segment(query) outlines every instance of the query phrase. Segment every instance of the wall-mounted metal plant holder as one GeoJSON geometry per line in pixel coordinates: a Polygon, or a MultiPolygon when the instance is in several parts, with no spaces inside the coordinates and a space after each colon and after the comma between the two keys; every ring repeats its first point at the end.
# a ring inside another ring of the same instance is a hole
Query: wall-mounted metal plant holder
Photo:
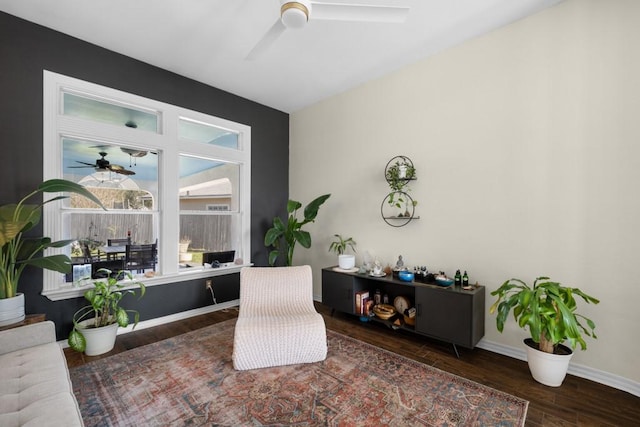
{"type": "Polygon", "coordinates": [[[386,196],[383,200],[381,206],[381,215],[384,221],[391,226],[396,227],[400,227],[406,225],[413,219],[420,218],[415,215],[415,207],[418,203],[408,193],[408,185],[410,181],[417,180],[416,171],[412,161],[408,157],[400,155],[392,158],[387,164],[384,171],[385,179],[389,185],[391,191],[386,196]]]}

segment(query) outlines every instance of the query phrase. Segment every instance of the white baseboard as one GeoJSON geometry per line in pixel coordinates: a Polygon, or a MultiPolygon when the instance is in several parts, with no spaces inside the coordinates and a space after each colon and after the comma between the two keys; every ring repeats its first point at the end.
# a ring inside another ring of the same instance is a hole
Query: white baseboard
{"type": "MultiPolygon", "coordinates": [[[[135,329],[137,331],[193,317],[217,311],[233,308],[239,306],[239,299],[203,307],[182,312],[139,322],[135,329]]],[[[132,324],[125,328],[118,328],[118,335],[124,334],[134,331],[132,324]]],[[[68,344],[67,340],[57,341],[61,348],[67,348],[68,344]]]]}
{"type": "MultiPolygon", "coordinates": [[[[630,393],[636,396],[640,396],[640,383],[617,375],[596,369],[583,365],[571,362],[568,369],[569,374],[596,382],[630,393]]],[[[520,360],[527,361],[526,350],[500,344],[483,339],[478,343],[477,347],[496,353],[520,360]]]]}
{"type": "MultiPolygon", "coordinates": [[[[207,306],[161,317],[139,322],[135,329],[136,331],[162,325],[168,323],[186,319],[192,317],[209,313],[237,307],[239,304],[239,300],[238,299],[230,301],[207,306]]],[[[133,331],[132,325],[130,325],[126,328],[118,328],[118,335],[128,333],[133,331]]]]}

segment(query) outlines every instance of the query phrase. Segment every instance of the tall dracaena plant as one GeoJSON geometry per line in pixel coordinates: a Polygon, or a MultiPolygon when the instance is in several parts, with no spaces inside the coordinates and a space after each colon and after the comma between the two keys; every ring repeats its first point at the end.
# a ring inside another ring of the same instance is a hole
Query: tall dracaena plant
{"type": "Polygon", "coordinates": [[[25,267],[30,265],[63,273],[69,273],[71,269],[71,261],[69,257],[61,254],[48,256],[38,256],[44,249],[64,247],[72,242],[72,240],[53,241],[48,237],[27,237],[23,234],[35,227],[41,221],[42,207],[47,203],[67,198],[70,196],[59,195],[38,204],[27,204],[29,199],[41,193],[55,193],[66,192],[79,194],[91,200],[104,209],[104,207],[98,198],[81,185],[68,180],[58,179],[52,179],[43,182],[33,191],[25,196],[16,204],[11,204],[0,206],[0,299],[9,298],[16,296],[19,279],[25,267]]]}
{"type": "Polygon", "coordinates": [[[295,245],[299,242],[303,247],[308,248],[311,246],[311,237],[309,233],[301,228],[309,222],[314,222],[320,207],[330,196],[330,194],[325,194],[315,199],[304,208],[304,218],[298,221],[297,212],[302,206],[300,202],[292,200],[288,200],[287,207],[288,219],[286,224],[278,217],[273,218],[273,227],[266,232],[264,242],[265,246],[274,248],[269,254],[269,265],[274,265],[282,249],[286,254],[286,265],[291,267],[295,245]],[[284,240],[284,244],[280,243],[284,240]]]}
{"type": "Polygon", "coordinates": [[[490,294],[498,298],[490,308],[490,313],[497,312],[497,328],[501,333],[509,314],[513,308],[514,318],[521,328],[528,326],[531,337],[539,346],[539,350],[549,353],[553,353],[556,346],[567,339],[574,350],[579,342],[583,351],[587,346],[581,334],[597,338],[594,332],[595,324],[591,319],[576,313],[577,303],[574,296],[579,296],[587,303],[599,304],[599,300],[586,294],[577,288],[566,287],[557,282],[550,281],[548,277],[537,277],[532,288],[520,279],[511,279],[503,283],[503,285],[490,294]],[[581,324],[582,319],[587,325],[581,324]]]}

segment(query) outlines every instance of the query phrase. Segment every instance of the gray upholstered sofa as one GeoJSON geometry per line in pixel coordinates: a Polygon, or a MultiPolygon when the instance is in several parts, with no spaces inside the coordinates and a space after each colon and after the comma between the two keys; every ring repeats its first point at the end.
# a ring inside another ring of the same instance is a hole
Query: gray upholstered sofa
{"type": "Polygon", "coordinates": [[[49,320],[0,332],[0,426],[6,427],[21,426],[84,426],[81,415],[74,395],[64,354],[56,340],[54,323],[49,320]]]}

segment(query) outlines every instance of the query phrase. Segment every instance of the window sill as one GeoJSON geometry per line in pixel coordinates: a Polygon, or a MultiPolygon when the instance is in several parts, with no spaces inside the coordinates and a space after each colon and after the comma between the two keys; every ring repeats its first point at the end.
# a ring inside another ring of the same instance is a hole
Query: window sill
{"type": "MultiPolygon", "coordinates": [[[[147,287],[178,283],[179,282],[238,273],[244,267],[250,266],[253,264],[243,264],[239,265],[231,264],[233,265],[216,268],[193,267],[182,270],[176,274],[166,275],[159,275],[152,278],[147,278],[143,276],[134,276],[134,279],[143,282],[147,287]]],[[[91,286],[76,287],[68,285],[55,290],[43,291],[42,295],[52,301],[56,301],[75,298],[83,296],[85,291],[91,288],[91,286]]]]}

